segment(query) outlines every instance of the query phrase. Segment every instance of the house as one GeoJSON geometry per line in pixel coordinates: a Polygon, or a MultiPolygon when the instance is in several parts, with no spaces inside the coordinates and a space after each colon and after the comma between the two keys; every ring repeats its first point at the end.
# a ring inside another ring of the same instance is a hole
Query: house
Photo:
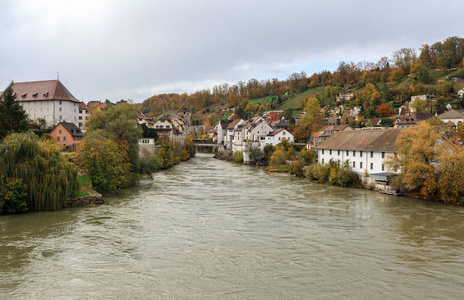
{"type": "Polygon", "coordinates": [[[138,124],[143,125],[141,124],[145,124],[148,128],[155,128],[155,123],[152,118],[148,117],[144,114],[143,113],[139,113],[138,116],[138,124]]]}
{"type": "Polygon", "coordinates": [[[164,116],[160,118],[154,123],[153,127],[156,131],[159,137],[166,137],[170,139],[173,137],[173,127],[171,123],[169,118],[165,116],[164,116]]]}
{"type": "Polygon", "coordinates": [[[290,126],[290,124],[286,121],[283,119],[282,119],[275,121],[271,121],[270,124],[271,126],[274,130],[283,128],[288,130],[290,126]]]}
{"type": "Polygon", "coordinates": [[[59,122],[50,133],[53,140],[62,148],[67,148],[75,150],[77,145],[81,142],[84,134],[74,123],[63,122],[59,122]]]}
{"type": "Polygon", "coordinates": [[[322,128],[317,132],[316,131],[313,135],[312,142],[311,144],[315,146],[319,145],[321,143],[334,134],[340,131],[349,130],[355,130],[350,125],[346,124],[342,125],[328,125],[322,128]]]}
{"type": "Polygon", "coordinates": [[[224,139],[224,144],[227,149],[232,149],[232,146],[234,142],[234,132],[237,127],[238,126],[245,121],[242,119],[235,119],[230,123],[229,123],[226,129],[224,139]]]}
{"type": "Polygon", "coordinates": [[[268,121],[261,117],[253,117],[248,125],[246,130],[246,134],[245,139],[249,141],[264,141],[266,136],[270,133],[274,131],[274,130],[270,125],[268,121]]]}
{"type": "Polygon", "coordinates": [[[375,176],[379,178],[388,177],[388,173],[393,174],[398,173],[398,170],[388,171],[384,160],[389,155],[394,155],[396,150],[396,140],[402,129],[384,129],[382,130],[361,130],[341,131],[333,135],[316,147],[318,154],[318,162],[321,164],[329,163],[331,160],[335,162],[343,163],[347,162],[354,172],[361,174],[367,173],[371,176],[375,176]]]}
{"type": "Polygon", "coordinates": [[[268,111],[263,113],[262,117],[268,121],[268,122],[277,121],[283,118],[285,114],[285,111],[283,110],[277,110],[275,111],[268,111]]]}
{"type": "Polygon", "coordinates": [[[65,122],[77,124],[78,122],[78,110],[80,103],[59,80],[48,80],[44,81],[22,82],[11,82],[7,88],[12,88],[14,92],[17,96],[17,100],[22,106],[32,121],[45,120],[45,126],[54,126],[61,122],[65,122]]]}
{"type": "Polygon", "coordinates": [[[223,145],[224,145],[225,136],[227,129],[228,125],[233,121],[231,120],[220,120],[217,126],[217,143],[223,145]]]}
{"type": "Polygon", "coordinates": [[[87,119],[89,112],[88,106],[83,102],[82,101],[79,105],[78,126],[84,133],[86,131],[87,119]]]}
{"type": "Polygon", "coordinates": [[[191,119],[192,115],[190,111],[188,109],[184,108],[184,109],[178,111],[175,115],[183,119],[185,124],[188,126],[191,124],[191,119]]]}
{"type": "Polygon", "coordinates": [[[363,119],[361,120],[361,124],[364,126],[370,127],[375,126],[381,126],[381,118],[373,118],[371,119],[363,119]]]}
{"type": "Polygon", "coordinates": [[[149,156],[155,152],[156,147],[154,138],[142,138],[140,139],[139,140],[139,156],[143,158],[145,158],[149,156]]]}
{"type": "Polygon", "coordinates": [[[354,93],[348,93],[346,94],[340,94],[336,96],[336,101],[348,101],[355,97],[354,93]]]}
{"type": "Polygon", "coordinates": [[[294,143],[294,135],[289,131],[286,129],[282,128],[274,131],[268,134],[263,142],[260,143],[264,145],[260,147],[263,148],[268,144],[275,146],[280,143],[284,139],[291,143],[294,143]]]}
{"type": "Polygon", "coordinates": [[[459,89],[458,94],[459,98],[463,98],[464,94],[464,88],[460,90],[459,89]]]}
{"type": "Polygon", "coordinates": [[[427,112],[415,112],[405,116],[398,116],[395,121],[394,124],[393,128],[397,129],[404,128],[413,127],[417,126],[417,123],[424,121],[432,117],[433,117],[433,115],[427,112]]]}
{"type": "Polygon", "coordinates": [[[459,122],[463,122],[464,120],[464,114],[456,110],[451,109],[451,110],[444,112],[437,117],[445,123],[451,122],[455,125],[457,126],[459,122]]]}

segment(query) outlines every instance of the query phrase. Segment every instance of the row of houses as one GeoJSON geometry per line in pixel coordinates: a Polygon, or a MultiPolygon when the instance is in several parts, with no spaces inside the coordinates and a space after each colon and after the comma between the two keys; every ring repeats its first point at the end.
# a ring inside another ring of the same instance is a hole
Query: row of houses
{"type": "MultiPolygon", "coordinates": [[[[50,133],[53,140],[63,148],[70,148],[74,149],[82,140],[85,133],[87,120],[93,109],[102,110],[108,105],[112,104],[109,100],[103,101],[90,101],[87,104],[78,100],[59,80],[46,80],[44,81],[20,82],[12,82],[6,87],[12,89],[17,97],[16,101],[20,103],[32,121],[42,128],[53,127],[50,133]]],[[[184,141],[189,132],[189,128],[191,119],[191,113],[187,110],[182,110],[171,116],[165,116],[156,121],[156,122],[142,114],[139,115],[138,122],[156,130],[159,136],[166,136],[171,139],[178,141],[184,141]]],[[[143,139],[139,143],[143,149],[146,145],[154,145],[154,140],[148,139],[143,139]]],[[[4,94],[0,93],[0,99],[4,94]]]]}
{"type": "Polygon", "coordinates": [[[245,153],[245,162],[246,160],[246,150],[247,146],[252,145],[263,149],[267,145],[271,145],[275,146],[285,139],[291,143],[294,143],[294,135],[288,130],[289,124],[282,119],[270,121],[260,116],[253,117],[249,120],[244,120],[234,115],[226,120],[220,120],[218,124],[215,127],[211,128],[208,134],[213,140],[217,141],[220,151],[227,151],[232,152],[241,151],[245,153]]]}

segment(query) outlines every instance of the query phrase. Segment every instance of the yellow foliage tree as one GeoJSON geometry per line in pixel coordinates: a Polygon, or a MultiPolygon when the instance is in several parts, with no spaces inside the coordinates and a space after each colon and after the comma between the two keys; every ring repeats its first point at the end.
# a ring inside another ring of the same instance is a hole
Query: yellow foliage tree
{"type": "Polygon", "coordinates": [[[397,150],[397,155],[393,157],[388,158],[386,162],[389,169],[401,169],[401,173],[397,178],[397,185],[405,187],[409,189],[418,189],[423,197],[430,198],[435,195],[437,188],[437,169],[436,164],[439,158],[438,143],[441,135],[427,122],[420,122],[416,128],[409,128],[405,129],[399,134],[396,142],[397,150]]]}

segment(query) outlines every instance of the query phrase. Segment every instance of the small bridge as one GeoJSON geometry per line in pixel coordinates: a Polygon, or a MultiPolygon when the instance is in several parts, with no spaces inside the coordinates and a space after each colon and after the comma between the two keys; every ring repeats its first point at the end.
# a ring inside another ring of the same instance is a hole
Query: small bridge
{"type": "Polygon", "coordinates": [[[195,147],[211,147],[213,148],[218,147],[218,144],[211,141],[207,139],[192,139],[193,143],[195,147]]]}

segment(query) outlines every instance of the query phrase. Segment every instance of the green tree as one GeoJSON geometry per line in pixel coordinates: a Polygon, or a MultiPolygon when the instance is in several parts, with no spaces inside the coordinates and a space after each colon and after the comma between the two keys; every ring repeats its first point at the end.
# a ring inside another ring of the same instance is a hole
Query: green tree
{"type": "Polygon", "coordinates": [[[21,105],[16,99],[16,95],[11,88],[7,88],[4,92],[2,99],[0,99],[0,140],[10,133],[15,132],[26,132],[29,128],[29,122],[28,117],[25,111],[21,105]]]}
{"type": "Polygon", "coordinates": [[[92,186],[100,193],[117,190],[119,188],[127,187],[133,180],[133,174],[131,171],[131,166],[127,152],[128,146],[124,145],[118,145],[114,140],[96,136],[91,136],[84,139],[80,144],[78,148],[79,154],[79,164],[85,171],[92,181],[92,186]]]}
{"type": "Polygon", "coordinates": [[[6,184],[5,191],[1,198],[3,198],[3,211],[4,211],[10,214],[26,212],[28,210],[27,203],[27,185],[23,184],[21,179],[15,178],[8,178],[6,184]]]}
{"type": "Polygon", "coordinates": [[[107,105],[103,111],[96,111],[89,117],[87,125],[87,134],[94,133],[98,136],[113,140],[117,142],[117,145],[128,145],[127,154],[129,159],[131,171],[132,172],[138,169],[139,159],[139,148],[138,144],[139,140],[142,136],[142,130],[137,123],[138,113],[136,107],[132,104],[125,102],[119,102],[117,105],[107,105]]]}
{"type": "Polygon", "coordinates": [[[29,210],[39,211],[40,210],[57,210],[64,207],[68,197],[76,195],[78,190],[77,167],[71,163],[61,154],[58,146],[52,141],[39,141],[38,137],[32,132],[25,133],[14,133],[7,136],[0,145],[0,195],[12,195],[8,200],[14,199],[15,204],[13,206],[22,210],[22,185],[26,186],[26,203],[29,210]]]}
{"type": "Polygon", "coordinates": [[[245,148],[245,152],[247,153],[250,160],[251,161],[255,163],[259,162],[260,161],[265,157],[265,153],[264,152],[259,146],[260,145],[254,145],[248,142],[245,148]]]}
{"type": "Polygon", "coordinates": [[[322,115],[320,105],[320,103],[318,99],[314,97],[309,98],[305,99],[305,106],[304,110],[305,114],[302,119],[301,122],[304,126],[309,127],[311,126],[311,124],[315,117],[320,116],[322,115]]]}
{"type": "Polygon", "coordinates": [[[208,115],[207,120],[207,121],[209,125],[213,126],[218,123],[217,117],[215,113],[212,113],[208,115]]]}

